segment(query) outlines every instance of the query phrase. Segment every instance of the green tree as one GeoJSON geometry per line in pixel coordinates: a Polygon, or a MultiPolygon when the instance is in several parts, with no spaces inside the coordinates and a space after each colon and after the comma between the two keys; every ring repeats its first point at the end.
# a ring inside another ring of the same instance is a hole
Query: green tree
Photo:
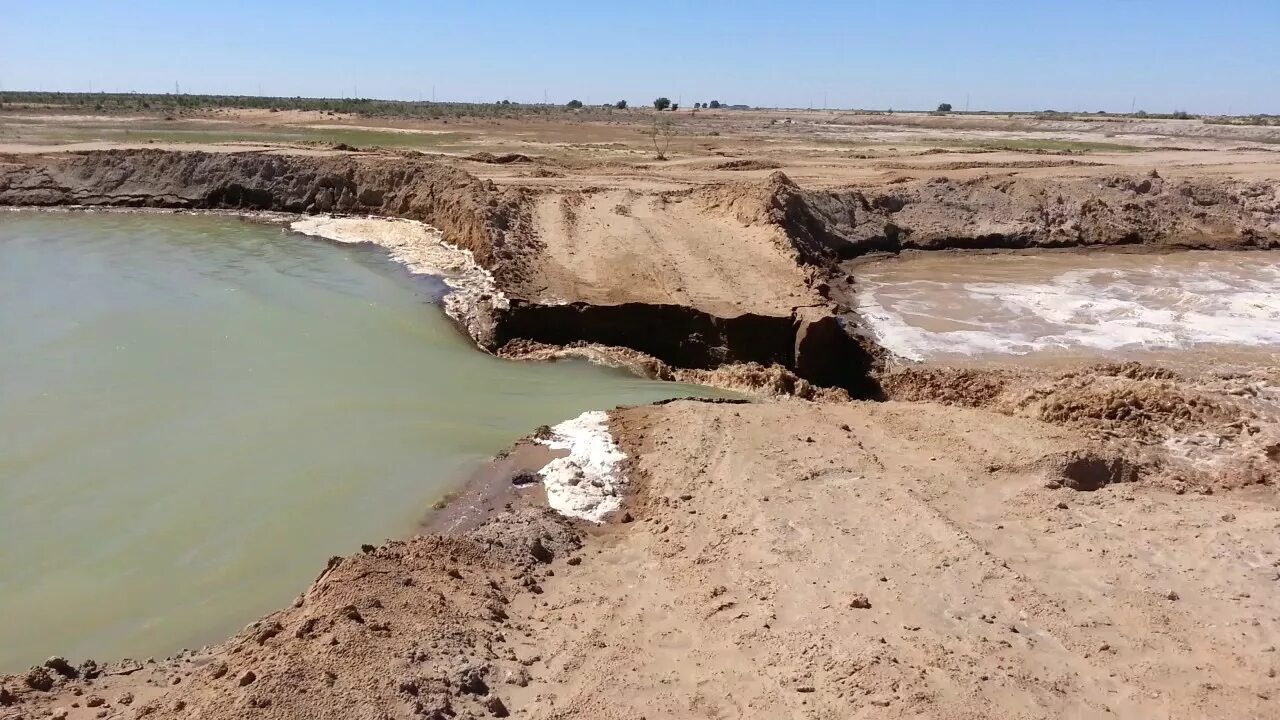
{"type": "Polygon", "coordinates": [[[626,109],[628,105],[627,100],[620,100],[616,102],[614,107],[617,109],[626,109]]]}
{"type": "Polygon", "coordinates": [[[722,107],[721,103],[717,100],[712,100],[714,101],[710,101],[709,106],[712,109],[718,109],[722,107]]]}
{"type": "Polygon", "coordinates": [[[570,109],[579,109],[583,107],[583,104],[580,100],[574,99],[567,103],[566,107],[570,109]]]}
{"type": "Polygon", "coordinates": [[[659,97],[652,102],[656,110],[661,111],[667,109],[671,104],[670,98],[663,97],[659,97]]]}
{"type": "Polygon", "coordinates": [[[952,111],[953,106],[949,103],[942,103],[937,106],[937,111],[943,113],[948,113],[952,111]]]}

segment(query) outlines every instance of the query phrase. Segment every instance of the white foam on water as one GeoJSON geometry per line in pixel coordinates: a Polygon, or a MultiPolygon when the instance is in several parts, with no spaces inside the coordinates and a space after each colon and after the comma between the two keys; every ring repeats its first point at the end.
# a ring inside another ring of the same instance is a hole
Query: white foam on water
{"type": "Polygon", "coordinates": [[[888,309],[879,303],[874,294],[869,293],[860,297],[858,312],[872,331],[880,345],[902,358],[914,361],[924,361],[928,356],[941,353],[981,354],[986,353],[1011,353],[1018,354],[1029,352],[1031,348],[1024,343],[1004,338],[995,333],[982,330],[956,330],[944,332],[931,331],[909,324],[901,314],[888,309]]]}
{"type": "Polygon", "coordinates": [[[539,471],[544,484],[549,506],[562,514],[598,523],[621,507],[623,488],[626,482],[621,466],[626,456],[617,446],[608,428],[608,417],[605,411],[587,411],[575,418],[559,423],[552,428],[552,437],[537,441],[553,449],[569,451],[567,456],[554,459],[539,471]]]}
{"type": "MultiPolygon", "coordinates": [[[[954,259],[945,273],[953,282],[922,281],[914,275],[895,282],[895,269],[869,273],[858,294],[858,310],[881,344],[903,358],[918,361],[944,355],[1023,354],[1049,350],[1185,349],[1204,344],[1251,346],[1280,345],[1280,258],[1264,253],[1224,253],[1221,262],[1211,259],[1194,262],[1157,258],[1116,260],[1120,267],[1089,267],[1055,272],[1037,283],[1036,257],[1024,256],[1026,282],[1007,282],[1012,263],[1008,257],[982,265],[979,258],[954,259]],[[955,269],[973,267],[967,281],[955,269]],[[999,281],[982,278],[995,267],[999,281]]],[[[1061,267],[1064,261],[1057,256],[1052,267],[1061,267]]],[[[1107,262],[1092,255],[1087,263],[1107,262]]]]}

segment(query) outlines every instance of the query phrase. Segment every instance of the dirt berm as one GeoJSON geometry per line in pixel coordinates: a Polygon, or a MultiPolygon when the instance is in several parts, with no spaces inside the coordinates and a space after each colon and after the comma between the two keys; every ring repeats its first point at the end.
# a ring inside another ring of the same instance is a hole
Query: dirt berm
{"type": "Polygon", "coordinates": [[[738,184],[712,187],[701,191],[708,205],[724,209],[746,223],[781,225],[809,263],[823,264],[876,251],[1025,248],[1145,245],[1171,248],[1251,249],[1280,247],[1280,181],[1206,177],[1165,179],[1153,170],[1149,174],[1056,178],[982,177],[965,181],[940,177],[926,181],[824,191],[803,190],[780,172],[772,174],[763,185],[738,184]]]}
{"type": "Polygon", "coordinates": [[[517,340],[559,345],[582,343],[640,351],[674,367],[707,370],[737,363],[773,364],[817,385],[842,387],[862,397],[876,393],[868,377],[879,351],[850,327],[856,319],[829,288],[853,281],[838,265],[841,260],[878,250],[1138,244],[1166,246],[1268,247],[1280,244],[1280,194],[1275,183],[1210,178],[1169,180],[1153,175],[1063,179],[1004,178],[895,184],[875,189],[804,190],[778,172],[763,182],[719,184],[678,192],[608,188],[566,189],[494,185],[454,166],[449,158],[400,155],[301,155],[120,150],[95,152],[0,156],[0,205],[74,205],[367,214],[417,219],[442,229],[448,241],[472,251],[510,301],[474,339],[491,352],[517,340]]]}
{"type": "Polygon", "coordinates": [[[449,242],[472,251],[510,301],[508,308],[496,308],[488,332],[475,338],[481,346],[492,351],[515,339],[561,344],[577,341],[632,348],[679,368],[708,369],[731,363],[779,365],[821,385],[854,386],[863,381],[869,363],[858,345],[847,340],[832,313],[811,311],[825,306],[788,253],[768,240],[763,247],[730,249],[738,261],[712,262],[701,256],[672,259],[660,237],[653,247],[608,251],[593,246],[586,234],[562,231],[558,223],[537,224],[537,198],[528,190],[495,187],[439,160],[400,156],[300,156],[254,153],[179,152],[135,150],[0,157],[0,204],[22,206],[103,206],[367,214],[415,219],[440,228],[449,242]],[[616,292],[599,293],[596,272],[616,292]],[[717,279],[715,286],[698,288],[700,276],[717,279]],[[687,285],[689,293],[667,288],[673,283],[687,285]],[[631,261],[620,261],[617,253],[625,252],[631,261]],[[689,280],[663,281],[679,274],[689,280]],[[761,288],[756,296],[741,289],[761,288]]]}

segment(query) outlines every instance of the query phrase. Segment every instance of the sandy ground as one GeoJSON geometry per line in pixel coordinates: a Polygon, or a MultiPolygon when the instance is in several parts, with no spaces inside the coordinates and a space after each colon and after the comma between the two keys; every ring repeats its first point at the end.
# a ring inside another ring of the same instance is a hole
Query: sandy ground
{"type": "MultiPolygon", "coordinates": [[[[1210,124],[1197,120],[1146,120],[1081,116],[1069,119],[1040,119],[1033,116],[946,116],[803,110],[686,110],[664,114],[678,128],[666,162],[655,162],[650,132],[655,114],[651,110],[599,111],[513,118],[468,118],[430,121],[401,118],[369,118],[296,111],[231,110],[188,111],[180,116],[73,114],[48,110],[8,108],[0,112],[0,152],[41,152],[73,142],[78,147],[151,147],[188,144],[163,139],[186,132],[198,135],[191,142],[215,147],[236,142],[238,136],[255,135],[254,147],[271,147],[270,135],[311,131],[318,142],[352,133],[368,139],[371,147],[420,147],[404,143],[435,135],[444,136],[440,145],[421,150],[462,156],[480,151],[525,153],[569,164],[574,171],[561,180],[569,186],[618,175],[682,184],[763,172],[717,168],[727,160],[752,158],[777,165],[793,178],[814,186],[890,178],[896,173],[934,171],[968,177],[989,170],[1045,170],[1095,174],[1110,166],[1168,169],[1207,166],[1234,172],[1280,166],[1280,128],[1210,124]]],[[[494,165],[487,174],[499,178],[519,177],[529,168],[494,165]]],[[[281,139],[278,145],[298,145],[281,139]]]]}
{"type": "Polygon", "coordinates": [[[1094,493],[1047,489],[1041,456],[1084,446],[1076,434],[981,413],[941,413],[935,407],[905,404],[735,406],[681,403],[620,413],[614,423],[636,457],[637,523],[609,536],[569,585],[557,583],[528,607],[546,616],[548,682],[524,690],[535,716],[580,717],[971,717],[1275,717],[1277,617],[1277,508],[1273,494],[1251,497],[1180,496],[1143,487],[1112,486],[1094,493]]]}
{"type": "Polygon", "coordinates": [[[577,300],[600,304],[624,302],[675,303],[684,304],[727,318],[746,312],[788,314],[796,307],[820,303],[818,295],[805,287],[805,277],[779,228],[747,227],[729,218],[708,213],[695,199],[615,190],[588,194],[549,194],[539,197],[534,212],[540,236],[550,240],[534,271],[544,286],[536,296],[542,302],[577,300]]]}

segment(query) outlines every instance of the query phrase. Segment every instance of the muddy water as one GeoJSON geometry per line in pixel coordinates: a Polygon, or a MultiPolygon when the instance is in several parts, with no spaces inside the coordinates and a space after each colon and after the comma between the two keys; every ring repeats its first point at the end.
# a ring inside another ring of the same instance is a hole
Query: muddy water
{"type": "Polygon", "coordinates": [[[297,595],[330,556],[410,531],[454,480],[525,432],[590,410],[709,391],[651,382],[581,363],[527,364],[506,362],[478,353],[431,304],[439,288],[411,277],[377,251],[310,240],[276,227],[226,218],[145,215],[0,212],[0,639],[0,671],[13,671],[56,653],[73,658],[148,657],[214,641],[297,595]]]}
{"type": "Polygon", "coordinates": [[[1167,254],[1099,252],[1045,252],[1030,254],[917,254],[856,266],[858,310],[881,343],[905,359],[945,361],[1068,358],[1085,357],[1187,359],[1205,357],[1252,362],[1273,358],[1280,349],[1280,252],[1184,252],[1167,254]]]}

